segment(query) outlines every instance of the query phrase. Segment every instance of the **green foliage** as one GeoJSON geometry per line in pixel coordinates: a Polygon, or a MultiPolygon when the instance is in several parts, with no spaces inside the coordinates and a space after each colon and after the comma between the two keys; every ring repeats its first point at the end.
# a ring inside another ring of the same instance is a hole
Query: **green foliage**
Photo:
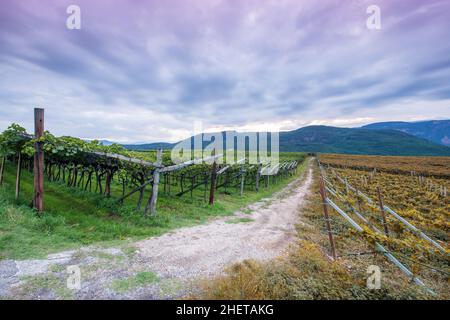
{"type": "Polygon", "coordinates": [[[21,152],[28,139],[26,137],[26,130],[18,124],[12,123],[0,136],[0,155],[4,156],[16,154],[19,152],[21,152]]]}
{"type": "Polygon", "coordinates": [[[100,151],[105,152],[120,154],[127,156],[132,156],[123,146],[117,144],[113,144],[109,146],[103,146],[96,140],[90,141],[88,142],[78,138],[66,136],[60,137],[56,137],[47,131],[44,134],[40,139],[32,139],[31,135],[27,134],[26,129],[17,124],[13,123],[0,135],[0,154],[5,155],[14,154],[21,151],[30,156],[34,155],[34,144],[38,142],[42,143],[44,152],[52,158],[70,162],[76,160],[86,152],[100,151]]]}

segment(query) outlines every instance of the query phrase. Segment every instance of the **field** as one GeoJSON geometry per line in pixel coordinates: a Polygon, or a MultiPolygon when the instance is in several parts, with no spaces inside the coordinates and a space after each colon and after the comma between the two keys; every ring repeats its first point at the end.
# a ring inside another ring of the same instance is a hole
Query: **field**
{"type": "Polygon", "coordinates": [[[428,285],[439,289],[439,283],[448,281],[449,252],[448,247],[450,224],[450,200],[446,192],[450,186],[450,181],[447,177],[446,167],[449,159],[438,158],[416,159],[406,159],[402,157],[357,157],[352,161],[346,156],[341,157],[335,155],[321,157],[322,172],[329,197],[341,208],[348,213],[365,229],[362,235],[369,243],[377,242],[389,249],[405,266],[409,267],[414,276],[423,278],[428,285]]]}
{"type": "Polygon", "coordinates": [[[450,178],[450,162],[449,157],[410,157],[388,156],[345,155],[329,154],[324,154],[320,156],[321,163],[335,167],[354,169],[366,171],[371,171],[374,169],[380,170],[387,173],[397,173],[410,175],[412,171],[414,175],[421,175],[450,178]]]}
{"type": "Polygon", "coordinates": [[[309,198],[308,206],[300,209],[301,222],[298,226],[299,245],[293,246],[288,256],[274,263],[245,262],[231,267],[225,276],[219,277],[210,283],[205,283],[201,298],[220,299],[421,299],[449,299],[449,229],[450,199],[441,190],[450,186],[446,171],[439,168],[448,166],[449,158],[423,158],[419,168],[415,158],[393,157],[333,155],[320,155],[322,169],[316,168],[314,191],[309,198]],[[321,176],[326,179],[327,195],[358,224],[364,227],[364,232],[356,232],[347,221],[330,206],[328,208],[337,257],[337,261],[332,261],[330,243],[323,213],[323,201],[319,193],[321,176]],[[382,203],[387,206],[418,228],[442,247],[444,252],[406,227],[391,215],[385,212],[389,237],[384,234],[384,226],[379,205],[377,187],[380,187],[382,203]],[[417,277],[424,282],[425,286],[416,285],[390,261],[373,247],[376,242],[380,243],[417,277]],[[371,264],[381,268],[382,290],[366,290],[367,269],[371,264]],[[360,193],[374,201],[369,204],[360,193]],[[409,172],[414,169],[418,173],[420,168],[420,174],[409,172]],[[362,216],[363,221],[355,212],[362,216]]]}
{"type": "Polygon", "coordinates": [[[373,199],[377,199],[378,195],[377,189],[379,186],[383,201],[405,218],[409,220],[432,236],[446,243],[448,242],[448,233],[450,229],[450,198],[446,192],[450,187],[450,179],[444,177],[448,174],[447,169],[438,169],[450,166],[450,159],[441,157],[421,159],[398,157],[364,157],[362,161],[359,156],[353,162],[346,156],[334,156],[325,155],[320,158],[323,165],[330,169],[330,178],[335,186],[346,187],[337,177],[345,179],[358,190],[363,192],[373,199]],[[407,173],[412,168],[421,169],[421,176],[415,171],[407,173]],[[355,169],[363,162],[367,170],[355,169]],[[397,174],[392,174],[394,166],[397,166],[397,174]],[[389,159],[393,162],[388,165],[386,163],[389,159]]]}

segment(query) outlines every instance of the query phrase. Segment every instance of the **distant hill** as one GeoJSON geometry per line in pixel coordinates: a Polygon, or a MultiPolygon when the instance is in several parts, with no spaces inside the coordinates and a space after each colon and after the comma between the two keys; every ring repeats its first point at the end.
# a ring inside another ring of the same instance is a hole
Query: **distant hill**
{"type": "MultiPolygon", "coordinates": [[[[404,132],[396,130],[385,130],[358,128],[341,128],[325,126],[309,126],[292,131],[280,132],[280,151],[295,151],[351,154],[418,156],[450,156],[450,147],[436,144],[425,139],[419,138],[404,132]]],[[[131,145],[125,145],[125,147],[131,150],[147,150],[159,148],[167,149],[171,148],[176,144],[164,143],[153,143],[155,144],[131,145]]],[[[222,131],[223,138],[225,143],[225,135],[222,131]]]]}
{"type": "Polygon", "coordinates": [[[159,143],[139,144],[131,144],[123,145],[123,147],[129,150],[136,151],[142,151],[160,149],[158,148],[165,149],[170,149],[176,144],[161,142],[159,143]]]}
{"type": "Polygon", "coordinates": [[[89,139],[85,139],[83,140],[87,142],[98,141],[100,145],[106,146],[110,146],[116,143],[108,140],[103,140],[89,139]]]}
{"type": "Polygon", "coordinates": [[[401,131],[442,145],[450,146],[450,120],[432,120],[430,121],[408,122],[383,122],[371,124],[361,127],[367,129],[389,129],[401,131]]]}
{"type": "Polygon", "coordinates": [[[445,146],[439,145],[397,130],[382,130],[355,128],[340,128],[324,126],[308,126],[297,130],[280,133],[280,151],[300,151],[330,153],[355,154],[382,155],[398,155],[405,156],[409,155],[424,156],[450,156],[450,148],[445,146]]]}

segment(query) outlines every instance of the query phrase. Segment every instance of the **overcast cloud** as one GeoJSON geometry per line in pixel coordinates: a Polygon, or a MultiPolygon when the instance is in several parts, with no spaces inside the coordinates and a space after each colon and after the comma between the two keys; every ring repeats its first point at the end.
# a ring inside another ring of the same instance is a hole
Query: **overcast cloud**
{"type": "Polygon", "coordinates": [[[56,134],[128,142],[176,141],[191,134],[194,122],[201,120],[206,131],[229,129],[246,130],[288,130],[311,124],[322,124],[340,126],[357,126],[377,121],[439,119],[450,118],[450,1],[386,0],[309,1],[295,0],[173,0],[149,1],[101,0],[1,0],[0,11],[0,130],[17,121],[32,131],[33,107],[46,108],[46,128],[56,134]],[[66,7],[75,3],[81,7],[82,30],[66,29],[66,7]],[[382,30],[366,29],[366,8],[371,4],[379,5],[382,15],[382,30]]]}

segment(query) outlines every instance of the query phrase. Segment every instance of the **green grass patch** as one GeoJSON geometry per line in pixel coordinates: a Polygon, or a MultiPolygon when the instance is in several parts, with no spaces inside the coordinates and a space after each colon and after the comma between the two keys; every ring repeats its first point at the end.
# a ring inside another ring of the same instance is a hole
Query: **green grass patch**
{"type": "MultiPolygon", "coordinates": [[[[25,170],[22,173],[21,195],[18,201],[14,200],[15,167],[9,162],[6,167],[4,184],[0,189],[0,259],[44,258],[46,254],[93,244],[101,246],[121,246],[132,241],[159,235],[177,228],[204,223],[214,217],[230,215],[249,204],[271,196],[297,177],[291,177],[281,180],[267,188],[262,187],[258,193],[247,186],[243,196],[240,197],[238,188],[228,188],[227,193],[221,188],[216,194],[216,203],[210,207],[204,200],[204,189],[195,190],[192,198],[188,195],[181,197],[165,193],[160,189],[157,207],[158,211],[156,217],[145,217],[142,211],[136,211],[137,194],[127,199],[124,205],[117,205],[116,200],[121,196],[121,186],[113,182],[111,199],[92,192],[87,192],[74,188],[68,188],[64,183],[45,181],[45,211],[40,218],[30,207],[32,196],[32,174],[25,170]]],[[[145,193],[144,204],[150,196],[150,189],[145,193]]],[[[298,175],[304,169],[305,163],[299,168],[298,175]]]]}
{"type": "Polygon", "coordinates": [[[232,224],[244,223],[253,222],[254,220],[255,219],[247,218],[234,218],[236,219],[232,219],[225,221],[225,223],[232,224]]]}
{"type": "Polygon", "coordinates": [[[56,299],[69,300],[74,299],[74,295],[72,291],[67,288],[66,284],[65,279],[61,279],[53,275],[44,275],[40,276],[31,276],[23,277],[24,284],[20,287],[20,291],[21,291],[25,294],[32,294],[38,291],[49,291],[53,293],[56,299]]]}
{"type": "Polygon", "coordinates": [[[111,288],[118,293],[122,293],[127,292],[133,289],[145,286],[156,283],[160,281],[159,277],[153,272],[140,272],[134,276],[126,279],[114,280],[111,285],[111,288]]]}

